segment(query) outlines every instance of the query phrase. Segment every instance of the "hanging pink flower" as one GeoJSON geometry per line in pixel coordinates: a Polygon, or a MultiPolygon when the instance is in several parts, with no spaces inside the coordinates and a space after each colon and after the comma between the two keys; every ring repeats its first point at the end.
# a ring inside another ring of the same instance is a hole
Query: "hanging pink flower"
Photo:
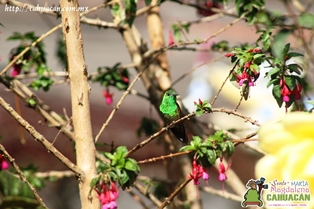
{"type": "Polygon", "coordinates": [[[9,164],[1,154],[0,156],[0,171],[3,170],[4,170],[8,169],[9,165],[9,164]]]}
{"type": "Polygon", "coordinates": [[[230,163],[226,169],[224,165],[222,162],[222,160],[220,160],[219,167],[218,169],[219,173],[218,180],[221,181],[222,181],[222,189],[224,192],[224,181],[227,180],[227,176],[226,173],[229,168],[230,168],[231,164],[230,163]]]}
{"type": "Polygon", "coordinates": [[[107,105],[111,105],[113,102],[113,93],[110,93],[108,88],[103,91],[103,96],[106,100],[106,103],[107,105]]]}
{"type": "Polygon", "coordinates": [[[169,31],[168,38],[168,46],[171,46],[175,44],[175,42],[174,38],[173,33],[172,31],[169,31]]]}
{"type": "Polygon", "coordinates": [[[192,165],[193,165],[193,169],[191,173],[190,174],[189,178],[190,178],[194,181],[194,185],[198,185],[200,184],[199,179],[202,178],[207,182],[208,185],[209,174],[205,171],[207,170],[202,166],[198,164],[197,163],[195,159],[194,158],[192,165]]]}
{"type": "Polygon", "coordinates": [[[108,185],[104,183],[102,186],[102,190],[101,191],[98,195],[98,199],[100,200],[102,207],[102,209],[117,209],[117,205],[116,201],[118,197],[118,193],[119,193],[116,187],[114,182],[110,182],[112,183],[108,186],[108,185]]]}

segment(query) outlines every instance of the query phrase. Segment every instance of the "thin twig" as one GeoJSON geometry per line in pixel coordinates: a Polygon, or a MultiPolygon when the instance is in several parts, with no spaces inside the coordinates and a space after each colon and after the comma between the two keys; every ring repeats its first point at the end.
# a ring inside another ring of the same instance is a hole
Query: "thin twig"
{"type": "Polygon", "coordinates": [[[261,126],[258,122],[259,121],[255,120],[251,119],[253,118],[247,117],[239,113],[232,110],[230,110],[223,108],[214,108],[213,107],[212,112],[222,112],[227,114],[231,114],[233,115],[241,118],[244,119],[245,122],[250,122],[252,125],[261,126]]]}
{"type": "Polygon", "coordinates": [[[158,198],[154,195],[153,194],[152,192],[147,192],[147,189],[145,188],[137,182],[135,182],[133,186],[135,188],[143,195],[144,195],[148,198],[157,206],[161,204],[161,203],[158,198]]]}
{"type": "Polygon", "coordinates": [[[234,109],[234,111],[235,113],[238,109],[240,105],[243,100],[244,96],[242,94],[240,98],[240,99],[237,105],[234,109]]]}
{"type": "Polygon", "coordinates": [[[148,159],[142,160],[143,161],[138,161],[137,164],[143,164],[148,163],[155,162],[159,160],[164,160],[168,158],[171,158],[176,157],[182,155],[188,154],[192,152],[192,150],[188,150],[190,151],[186,151],[178,152],[173,154],[173,153],[168,154],[170,155],[159,156],[161,157],[156,157],[148,159]]]}
{"type": "Polygon", "coordinates": [[[30,189],[41,206],[47,209],[49,209],[48,208],[41,198],[36,190],[32,185],[27,179],[16,163],[14,158],[8,153],[2,144],[0,144],[0,149],[4,156],[11,164],[23,182],[27,183],[26,184],[30,189]]]}
{"type": "Polygon", "coordinates": [[[173,86],[180,81],[185,78],[185,77],[193,72],[200,67],[207,64],[215,62],[219,60],[225,56],[223,55],[221,56],[219,56],[210,60],[199,65],[193,68],[187,72],[182,75],[173,82],[172,85],[173,86]]]}
{"type": "Polygon", "coordinates": [[[123,94],[117,104],[112,111],[108,117],[106,121],[102,126],[100,130],[96,136],[95,138],[95,142],[97,142],[100,136],[104,130],[109,124],[114,115],[120,107],[120,106],[126,97],[130,92],[133,87],[142,74],[150,65],[150,64],[154,62],[154,60],[162,53],[158,53],[157,55],[150,60],[147,64],[135,77],[123,94]]]}
{"type": "Polygon", "coordinates": [[[184,46],[196,44],[200,44],[205,43],[212,38],[213,38],[225,31],[236,23],[244,19],[244,15],[242,15],[242,16],[234,20],[230,23],[225,26],[213,34],[206,38],[202,40],[198,40],[190,42],[184,42],[176,43],[170,46],[162,47],[158,48],[160,49],[155,49],[149,50],[143,54],[145,58],[149,57],[158,52],[163,52],[171,48],[175,48],[180,46],[184,46]]]}
{"type": "Polygon", "coordinates": [[[148,209],[151,208],[147,205],[146,204],[143,200],[143,198],[142,198],[133,191],[131,190],[127,190],[127,192],[131,195],[133,199],[139,203],[143,209],[148,209]]]}
{"type": "Polygon", "coordinates": [[[222,90],[222,89],[229,78],[232,72],[233,72],[239,61],[240,60],[238,60],[230,71],[228,75],[222,84],[217,93],[214,97],[211,103],[209,104],[213,105],[217,99],[218,97],[218,96],[222,90]]]}
{"type": "Polygon", "coordinates": [[[129,156],[136,151],[146,145],[151,141],[160,135],[165,132],[170,128],[176,124],[181,122],[185,120],[194,116],[195,116],[195,113],[191,113],[177,120],[172,122],[172,123],[165,127],[160,130],[154,134],[152,135],[147,139],[138,144],[131,149],[129,151],[127,155],[125,156],[127,157],[129,156]]]}
{"type": "Polygon", "coordinates": [[[79,179],[84,179],[83,172],[74,164],[60,152],[42,135],[32,126],[17,113],[9,104],[4,101],[2,97],[0,97],[0,104],[11,116],[33,136],[35,140],[40,142],[47,150],[52,153],[64,164],[71,170],[72,170],[79,179]]]}
{"type": "Polygon", "coordinates": [[[52,142],[53,145],[54,143],[59,135],[60,135],[61,131],[62,133],[64,129],[72,120],[72,116],[60,129],[52,142]]]}
{"type": "Polygon", "coordinates": [[[158,209],[162,209],[169,204],[170,204],[170,203],[177,194],[192,180],[191,178],[187,178],[172,194],[167,198],[166,199],[158,208],[158,209]]]}
{"type": "Polygon", "coordinates": [[[138,73],[130,84],[128,88],[125,91],[120,99],[117,104],[112,111],[106,121],[102,126],[100,130],[96,136],[95,138],[95,142],[97,142],[105,128],[109,125],[109,123],[113,117],[114,115],[120,107],[120,106],[126,97],[129,93],[131,89],[137,81],[142,74],[143,72],[146,68],[145,68],[140,72],[138,73]]]}
{"type": "Polygon", "coordinates": [[[73,177],[74,175],[75,174],[71,171],[68,170],[64,171],[53,171],[41,172],[37,172],[34,174],[38,177],[43,178],[49,178],[60,179],[64,178],[73,177]]]}
{"type": "Polygon", "coordinates": [[[59,24],[44,34],[35,41],[29,46],[24,49],[23,51],[13,58],[13,60],[0,72],[0,76],[1,76],[9,70],[12,65],[18,60],[28,51],[33,47],[40,42],[45,38],[50,35],[57,30],[62,27],[62,24],[59,24]]]}

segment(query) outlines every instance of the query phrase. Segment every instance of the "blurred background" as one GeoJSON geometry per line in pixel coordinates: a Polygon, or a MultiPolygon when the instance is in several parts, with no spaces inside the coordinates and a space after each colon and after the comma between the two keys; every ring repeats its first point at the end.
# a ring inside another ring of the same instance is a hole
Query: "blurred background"
{"type": "MultiPolygon", "coordinates": [[[[24,132],[26,143],[20,144],[21,131],[17,123],[7,112],[0,108],[0,130],[1,142],[22,168],[32,164],[38,166],[40,171],[44,172],[52,169],[59,170],[65,170],[64,166],[39,143],[35,142],[28,133],[24,132]]],[[[153,107],[144,99],[130,94],[125,100],[98,142],[119,145],[126,145],[129,149],[147,137],[137,137],[136,132],[143,117],[160,120],[153,107]]],[[[82,24],[82,30],[86,63],[89,72],[96,72],[98,67],[107,66],[112,66],[118,62],[129,64],[131,60],[122,38],[118,32],[112,29],[104,29],[82,24]]],[[[193,111],[193,103],[199,99],[211,101],[232,67],[228,58],[222,58],[217,62],[205,65],[197,69],[174,86],[184,104],[188,109],[193,111]]],[[[35,35],[39,36],[45,33],[62,21],[50,15],[42,15],[36,12],[5,12],[5,5],[0,4],[0,22],[5,26],[0,28],[0,55],[2,59],[0,63],[0,70],[8,64],[10,50],[19,44],[17,41],[5,41],[14,32],[22,33],[35,31],[35,35]]],[[[250,99],[241,104],[239,112],[256,120],[260,123],[281,118],[285,112],[284,108],[279,109],[271,94],[271,89],[266,89],[266,81],[261,78],[251,90],[250,99]]],[[[70,177],[54,182],[47,182],[47,186],[39,192],[44,200],[51,209],[70,209],[79,208],[78,190],[75,177],[70,177]]],[[[222,54],[217,53],[182,51],[171,50],[167,52],[173,81],[196,66],[222,54]]],[[[114,93],[112,105],[107,105],[102,94],[104,88],[97,84],[90,82],[92,90],[90,96],[94,137],[123,93],[113,88],[109,89],[114,93]]],[[[199,17],[195,9],[172,2],[164,2],[161,7],[161,14],[164,25],[166,44],[172,23],[179,21],[195,20],[199,17]]],[[[231,160],[233,168],[245,184],[249,179],[254,178],[254,164],[262,156],[239,144],[231,160]]],[[[36,94],[55,111],[61,114],[65,111],[71,117],[70,89],[68,84],[60,84],[52,87],[48,94],[40,90],[36,94]]],[[[203,47],[210,48],[210,43],[227,40],[231,46],[244,42],[251,44],[259,37],[255,32],[255,28],[250,27],[244,22],[239,22],[212,40],[203,47]]],[[[239,129],[244,130],[238,134],[243,137],[257,128],[236,117],[221,113],[202,116],[201,120],[207,123],[211,122],[224,129],[239,129]]],[[[231,22],[234,18],[224,17],[208,23],[197,24],[190,27],[190,32],[187,36],[190,40],[206,38],[231,22]]],[[[22,103],[22,116],[51,142],[59,132],[55,129],[49,127],[42,117],[22,103]]],[[[44,39],[48,67],[55,71],[62,71],[63,67],[55,56],[56,50],[56,43],[62,31],[60,30],[44,39]]],[[[215,106],[232,109],[236,107],[240,98],[239,90],[228,81],[215,106]]],[[[239,203],[227,200],[200,192],[207,197],[203,199],[204,208],[241,208],[239,203]]],[[[163,148],[158,139],[131,156],[138,160],[159,156],[163,153],[163,148]]],[[[166,174],[162,168],[162,162],[141,165],[141,174],[165,179],[166,174]]],[[[59,135],[54,145],[66,156],[71,160],[75,161],[72,142],[62,135],[59,135]]],[[[142,208],[127,192],[121,192],[118,201],[119,208],[142,208]]],[[[145,15],[136,18],[134,23],[146,41],[149,41],[145,15]]],[[[102,20],[111,21],[110,9],[100,9],[91,13],[86,17],[94,18],[98,17],[102,20]]],[[[15,108],[17,103],[14,95],[2,85],[0,89],[0,95],[15,108]]],[[[217,179],[217,172],[211,169],[210,174],[209,185],[220,190],[221,184],[217,179]]],[[[32,0],[23,2],[37,5],[58,6],[59,2],[55,0],[38,1],[32,0]]],[[[269,0],[265,5],[274,10],[281,10],[282,6],[280,1],[269,0]]],[[[101,4],[102,1],[90,0],[92,1],[80,1],[80,6],[92,7],[101,4]]],[[[134,88],[139,92],[147,95],[141,81],[138,81],[134,88]]],[[[136,75],[135,70],[131,69],[131,81],[136,75]]],[[[139,7],[143,7],[145,2],[139,1],[139,7]]],[[[101,150],[109,150],[109,147],[100,147],[101,150]]],[[[226,191],[233,192],[227,186],[226,191]]]]}

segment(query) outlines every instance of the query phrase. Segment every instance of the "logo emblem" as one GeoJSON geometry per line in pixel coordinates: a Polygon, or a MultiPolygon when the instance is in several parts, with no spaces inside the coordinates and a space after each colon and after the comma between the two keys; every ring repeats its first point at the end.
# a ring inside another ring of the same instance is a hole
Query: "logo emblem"
{"type": "Polygon", "coordinates": [[[245,208],[248,206],[256,206],[261,207],[265,204],[264,203],[261,197],[262,197],[262,190],[264,189],[268,189],[268,185],[263,183],[266,181],[264,180],[266,179],[262,177],[258,180],[254,180],[252,179],[248,181],[246,185],[247,189],[247,190],[243,197],[243,202],[242,200],[241,205],[244,209],[245,208]]]}

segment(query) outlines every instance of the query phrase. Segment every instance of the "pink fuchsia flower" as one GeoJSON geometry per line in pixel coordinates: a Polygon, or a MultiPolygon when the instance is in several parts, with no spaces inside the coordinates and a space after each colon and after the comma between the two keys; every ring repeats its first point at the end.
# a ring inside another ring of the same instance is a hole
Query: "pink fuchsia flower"
{"type": "Polygon", "coordinates": [[[106,104],[109,105],[111,105],[113,102],[113,93],[111,93],[110,94],[109,89],[105,89],[103,92],[103,96],[106,100],[106,104]]]}
{"type": "Polygon", "coordinates": [[[10,72],[10,77],[12,77],[12,78],[20,74],[21,70],[21,65],[19,64],[14,64],[10,72]]]}
{"type": "Polygon", "coordinates": [[[291,92],[291,94],[293,94],[295,99],[298,100],[302,99],[301,98],[302,85],[298,84],[296,84],[294,88],[291,92]]]}
{"type": "Polygon", "coordinates": [[[293,90],[290,90],[286,83],[286,81],[282,78],[280,81],[281,92],[280,92],[282,96],[284,102],[286,102],[286,103],[290,101],[290,96],[293,95],[295,100],[297,100],[301,99],[302,84],[301,86],[298,82],[298,84],[296,84],[293,90]]]}
{"type": "Polygon", "coordinates": [[[254,86],[254,77],[249,75],[246,71],[245,69],[242,73],[243,74],[237,75],[237,82],[239,86],[242,86],[245,81],[248,81],[248,85],[250,86],[254,86]]]}
{"type": "Polygon", "coordinates": [[[199,97],[198,102],[198,103],[194,101],[194,105],[198,105],[202,106],[203,104],[203,102],[199,97]]]}
{"type": "Polygon", "coordinates": [[[122,75],[121,77],[123,81],[123,82],[128,83],[129,83],[129,78],[126,76],[122,75]]]}
{"type": "Polygon", "coordinates": [[[4,170],[8,169],[9,165],[9,164],[1,154],[0,156],[0,171],[3,170],[4,170]]]}
{"type": "Polygon", "coordinates": [[[199,179],[202,178],[204,179],[202,180],[205,180],[208,185],[209,174],[205,171],[207,170],[202,166],[198,164],[197,163],[195,159],[194,159],[192,164],[193,166],[192,172],[191,173],[189,177],[191,179],[194,181],[194,185],[199,185],[200,183],[199,179]]]}
{"type": "Polygon", "coordinates": [[[225,57],[229,58],[230,57],[236,55],[236,53],[228,53],[224,55],[226,56],[225,57]]]}
{"type": "MultiPolygon", "coordinates": [[[[220,3],[215,1],[205,1],[203,8],[204,7],[205,7],[209,9],[214,8],[216,8],[220,9],[221,7],[220,3]]],[[[206,10],[201,8],[197,10],[197,12],[199,15],[206,16],[211,16],[217,13],[211,10],[206,10]]]]}
{"type": "Polygon", "coordinates": [[[112,183],[108,186],[107,184],[103,184],[102,187],[102,189],[100,193],[98,193],[98,199],[100,200],[102,207],[102,209],[117,209],[117,205],[116,201],[118,197],[118,191],[116,187],[114,182],[110,182],[112,183]]]}
{"type": "Polygon", "coordinates": [[[222,189],[224,192],[224,181],[227,180],[227,176],[226,173],[229,168],[230,168],[231,164],[230,163],[226,169],[224,165],[222,162],[222,159],[219,164],[219,168],[218,169],[219,173],[218,180],[222,182],[222,189]]]}
{"type": "Polygon", "coordinates": [[[173,35],[172,31],[169,31],[168,38],[168,46],[171,46],[175,44],[174,36],[173,35]]]}

